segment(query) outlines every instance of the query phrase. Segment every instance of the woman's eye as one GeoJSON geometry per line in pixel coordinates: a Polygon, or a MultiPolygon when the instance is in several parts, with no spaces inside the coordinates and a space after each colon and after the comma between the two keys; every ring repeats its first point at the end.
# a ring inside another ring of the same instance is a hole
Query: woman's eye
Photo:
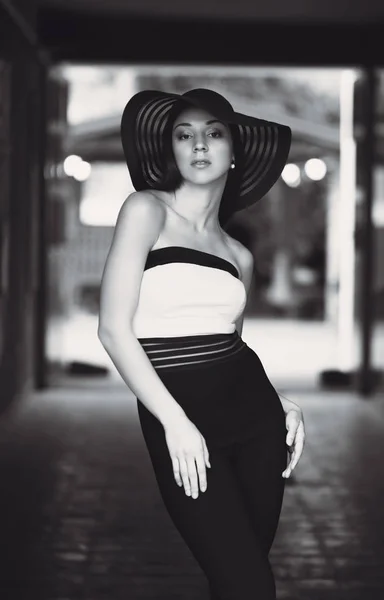
{"type": "MultiPolygon", "coordinates": [[[[208,137],[219,138],[223,136],[222,132],[218,130],[214,130],[207,133],[207,135],[208,137]]],[[[177,138],[179,140],[186,140],[191,138],[193,134],[186,132],[183,133],[180,133],[177,138]]]]}
{"type": "Polygon", "coordinates": [[[222,135],[221,131],[217,130],[211,132],[207,135],[211,135],[209,136],[216,138],[223,136],[222,135]]]}

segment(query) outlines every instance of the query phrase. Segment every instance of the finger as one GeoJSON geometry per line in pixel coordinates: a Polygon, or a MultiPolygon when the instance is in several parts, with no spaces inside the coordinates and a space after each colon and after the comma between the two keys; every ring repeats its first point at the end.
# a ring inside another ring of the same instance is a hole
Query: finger
{"type": "Polygon", "coordinates": [[[289,477],[293,469],[294,460],[295,456],[295,449],[294,447],[291,451],[292,453],[288,464],[282,475],[287,478],[289,477]]]}
{"type": "Polygon", "coordinates": [[[185,491],[185,492],[189,497],[191,494],[191,487],[189,477],[189,473],[188,469],[187,462],[184,456],[179,456],[180,469],[180,473],[183,484],[185,491]]]}
{"type": "Polygon", "coordinates": [[[295,446],[295,450],[292,456],[292,464],[291,469],[293,470],[296,466],[301,456],[303,449],[303,445],[299,440],[295,446]]]}
{"type": "Polygon", "coordinates": [[[187,459],[188,471],[190,483],[191,485],[191,494],[193,498],[197,498],[199,490],[198,489],[198,479],[196,465],[195,460],[195,456],[188,455],[187,459]]]}
{"type": "Polygon", "coordinates": [[[197,470],[199,481],[200,488],[203,492],[206,490],[207,486],[206,467],[204,457],[204,453],[201,453],[203,454],[197,456],[195,460],[196,460],[197,470]]]}
{"type": "Polygon", "coordinates": [[[284,472],[282,472],[288,476],[289,476],[292,470],[292,464],[293,460],[292,457],[291,457],[287,466],[284,472]]]}
{"type": "Polygon", "coordinates": [[[287,426],[288,432],[286,437],[286,441],[287,445],[291,446],[293,443],[297,433],[300,423],[301,422],[297,419],[291,418],[288,423],[287,426]]]}
{"type": "Polygon", "coordinates": [[[300,445],[304,446],[305,438],[306,438],[304,430],[300,428],[297,433],[296,436],[297,443],[302,444],[300,445]]]}
{"type": "Polygon", "coordinates": [[[290,472],[292,472],[296,463],[296,451],[294,450],[291,456],[291,459],[289,464],[289,468],[290,472]]]}
{"type": "Polygon", "coordinates": [[[209,457],[209,452],[206,443],[205,439],[203,437],[203,443],[204,457],[205,463],[207,466],[207,467],[211,468],[210,458],[209,457]]]}
{"type": "Polygon", "coordinates": [[[295,435],[295,434],[292,430],[292,426],[290,426],[286,437],[286,444],[289,446],[291,446],[293,442],[295,435]]]}
{"type": "Polygon", "coordinates": [[[304,436],[305,438],[305,429],[303,420],[300,420],[299,424],[298,425],[298,432],[299,434],[304,436]]]}
{"type": "Polygon", "coordinates": [[[288,464],[286,464],[286,467],[284,471],[282,472],[282,476],[286,478],[289,476],[289,469],[290,461],[289,459],[288,464]]]}
{"type": "Polygon", "coordinates": [[[293,443],[293,444],[287,447],[287,451],[291,456],[294,451],[295,443],[293,443]]]}
{"type": "Polygon", "coordinates": [[[293,470],[294,470],[297,465],[302,453],[303,449],[303,439],[299,440],[300,441],[295,442],[294,448],[292,453],[290,462],[286,471],[288,475],[289,476],[293,470]]]}
{"type": "Polygon", "coordinates": [[[288,425],[289,431],[287,435],[287,444],[291,447],[296,444],[299,440],[303,440],[304,443],[305,435],[304,423],[302,419],[296,420],[288,425]]]}
{"type": "Polygon", "coordinates": [[[283,472],[282,476],[287,479],[290,477],[291,473],[292,472],[290,468],[288,468],[283,472]]]}
{"type": "Polygon", "coordinates": [[[305,435],[299,430],[296,435],[293,446],[296,450],[296,452],[300,451],[300,454],[302,451],[304,446],[305,440],[305,435]]]}
{"type": "Polygon", "coordinates": [[[176,481],[177,485],[181,486],[182,485],[182,481],[180,475],[180,468],[178,459],[174,456],[171,457],[171,458],[175,481],[176,481]]]}

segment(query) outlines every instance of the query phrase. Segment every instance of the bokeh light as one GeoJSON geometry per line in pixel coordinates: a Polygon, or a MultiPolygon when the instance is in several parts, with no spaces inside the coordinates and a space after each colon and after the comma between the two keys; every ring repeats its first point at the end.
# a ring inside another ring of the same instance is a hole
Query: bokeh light
{"type": "Polygon", "coordinates": [[[64,161],[63,165],[64,171],[67,176],[72,176],[78,181],[82,182],[86,180],[90,176],[91,170],[91,164],[88,162],[83,160],[80,156],[76,155],[69,155],[64,161]]]}
{"type": "Polygon", "coordinates": [[[82,182],[86,180],[90,176],[91,172],[91,165],[90,163],[85,161],[81,161],[76,167],[73,176],[77,181],[82,182]]]}
{"type": "Polygon", "coordinates": [[[81,157],[73,154],[74,155],[69,155],[64,161],[63,165],[64,167],[64,171],[67,176],[73,176],[76,170],[76,168],[82,161],[81,157]]]}
{"type": "Polygon", "coordinates": [[[324,161],[320,159],[316,158],[311,159],[307,160],[304,166],[304,170],[307,176],[311,179],[315,181],[319,181],[325,177],[327,171],[327,167],[324,161]]]}
{"type": "Polygon", "coordinates": [[[300,184],[301,178],[300,170],[297,165],[292,163],[288,163],[284,168],[281,175],[283,180],[288,186],[292,187],[296,187],[300,184]]]}

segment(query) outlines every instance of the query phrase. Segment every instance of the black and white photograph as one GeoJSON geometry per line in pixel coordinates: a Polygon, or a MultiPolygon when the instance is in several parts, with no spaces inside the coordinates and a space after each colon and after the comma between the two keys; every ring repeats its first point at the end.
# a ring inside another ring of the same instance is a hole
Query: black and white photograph
{"type": "Polygon", "coordinates": [[[157,0],[0,0],[0,521],[1,541],[0,598],[6,600],[379,600],[384,597],[384,519],[383,505],[384,409],[384,135],[384,7],[373,1],[271,3],[157,0]]]}

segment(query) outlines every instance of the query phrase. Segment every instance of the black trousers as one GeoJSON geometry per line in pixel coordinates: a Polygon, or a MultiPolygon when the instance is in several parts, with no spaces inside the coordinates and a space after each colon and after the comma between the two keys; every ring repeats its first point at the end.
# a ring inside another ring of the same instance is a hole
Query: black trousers
{"type": "MultiPolygon", "coordinates": [[[[194,499],[186,495],[183,487],[179,487],[176,483],[162,425],[138,398],[138,412],[142,430],[162,499],[171,519],[206,576],[209,584],[212,600],[276,600],[275,582],[268,555],[275,536],[282,507],[285,479],[281,476],[287,464],[285,416],[278,396],[268,379],[256,353],[241,341],[233,344],[236,334],[220,334],[213,336],[199,336],[161,339],[155,338],[141,340],[147,350],[155,348],[151,344],[159,343],[157,356],[163,356],[160,351],[167,350],[169,367],[158,368],[158,373],[166,386],[204,436],[209,450],[211,467],[207,469],[207,490],[194,499]],[[206,361],[197,363],[192,362],[196,347],[203,339],[206,361]],[[223,355],[208,354],[208,345],[212,351],[219,339],[231,350],[223,355]],[[171,366],[175,354],[189,357],[183,365],[171,366]]],[[[155,359],[150,351],[148,357],[155,359]]]]}

